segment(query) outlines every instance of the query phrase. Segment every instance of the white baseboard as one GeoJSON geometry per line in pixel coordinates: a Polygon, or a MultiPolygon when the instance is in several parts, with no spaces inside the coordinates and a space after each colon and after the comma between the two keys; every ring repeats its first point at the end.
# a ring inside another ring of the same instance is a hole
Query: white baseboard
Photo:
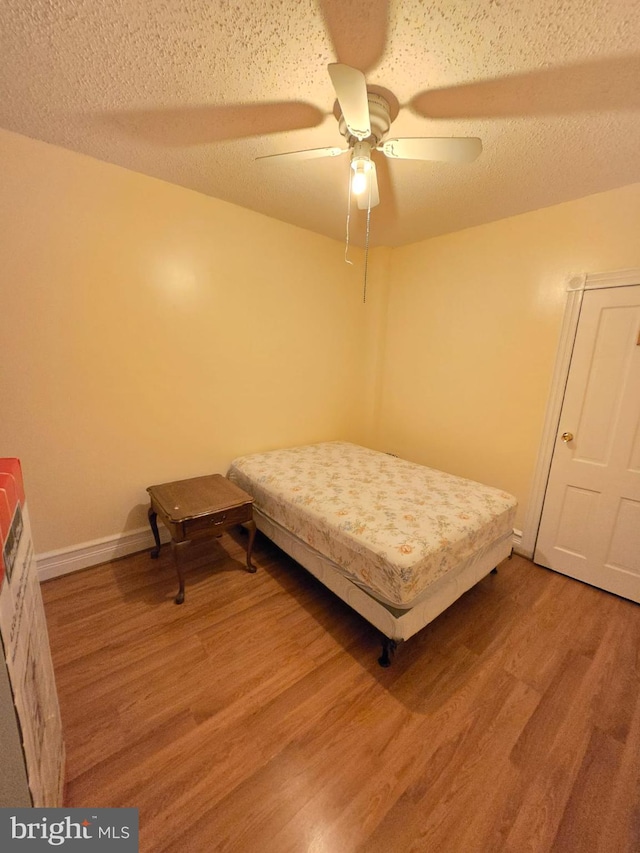
{"type": "MultiPolygon", "coordinates": [[[[68,549],[62,549],[41,554],[36,556],[37,569],[40,582],[99,564],[153,547],[154,543],[153,537],[149,528],[141,528],[125,534],[116,535],[74,546],[68,549]]],[[[522,554],[522,531],[514,529],[512,541],[514,552],[522,554]]],[[[169,533],[163,526],[158,526],[162,544],[170,541],[169,533]]]]}
{"type": "Polygon", "coordinates": [[[514,552],[520,555],[527,557],[530,556],[525,553],[522,546],[523,534],[522,530],[513,529],[512,545],[514,552]]]}
{"type": "MultiPolygon", "coordinates": [[[[42,581],[93,566],[153,547],[154,543],[151,531],[148,527],[96,540],[67,548],[36,555],[36,562],[39,580],[42,581]]],[[[167,530],[159,525],[160,542],[167,542],[171,539],[167,530]]]]}

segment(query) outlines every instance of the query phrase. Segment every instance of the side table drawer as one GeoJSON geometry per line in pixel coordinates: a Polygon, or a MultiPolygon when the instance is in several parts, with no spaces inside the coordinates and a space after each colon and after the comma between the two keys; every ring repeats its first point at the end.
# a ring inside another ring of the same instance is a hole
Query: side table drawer
{"type": "Polygon", "coordinates": [[[219,527],[221,529],[227,526],[245,523],[252,519],[252,504],[248,503],[243,505],[224,510],[214,514],[197,518],[186,520],[184,526],[186,535],[198,531],[212,531],[219,527]]]}

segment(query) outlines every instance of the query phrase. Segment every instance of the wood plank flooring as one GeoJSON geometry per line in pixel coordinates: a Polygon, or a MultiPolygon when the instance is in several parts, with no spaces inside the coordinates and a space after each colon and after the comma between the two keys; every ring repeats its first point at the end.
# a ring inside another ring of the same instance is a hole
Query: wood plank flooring
{"type": "Polygon", "coordinates": [[[156,562],[144,553],[44,583],[43,588],[68,753],[66,805],[139,807],[142,853],[232,851],[239,853],[482,853],[486,852],[623,853],[640,850],[640,607],[513,557],[398,650],[391,669],[378,667],[379,633],[258,533],[255,549],[256,575],[245,572],[242,532],[191,546],[185,605],[173,605],[177,584],[168,546],[156,562]]]}

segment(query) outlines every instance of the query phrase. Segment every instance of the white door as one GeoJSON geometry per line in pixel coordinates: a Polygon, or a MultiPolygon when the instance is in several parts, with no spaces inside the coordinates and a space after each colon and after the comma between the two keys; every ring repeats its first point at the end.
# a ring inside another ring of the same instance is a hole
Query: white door
{"type": "Polygon", "coordinates": [[[640,285],[585,291],[545,497],[534,558],[535,562],[640,603],[640,285]]]}

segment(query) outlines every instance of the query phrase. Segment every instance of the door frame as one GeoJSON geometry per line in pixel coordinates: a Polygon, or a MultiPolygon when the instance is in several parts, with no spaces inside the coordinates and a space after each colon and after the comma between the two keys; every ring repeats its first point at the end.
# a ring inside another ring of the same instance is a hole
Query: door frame
{"type": "Polygon", "coordinates": [[[640,285],[640,268],[574,276],[568,281],[567,298],[545,417],[520,547],[516,550],[533,560],[541,520],[544,501],[569,371],[585,291],[590,290],[636,285],[640,285]]]}

